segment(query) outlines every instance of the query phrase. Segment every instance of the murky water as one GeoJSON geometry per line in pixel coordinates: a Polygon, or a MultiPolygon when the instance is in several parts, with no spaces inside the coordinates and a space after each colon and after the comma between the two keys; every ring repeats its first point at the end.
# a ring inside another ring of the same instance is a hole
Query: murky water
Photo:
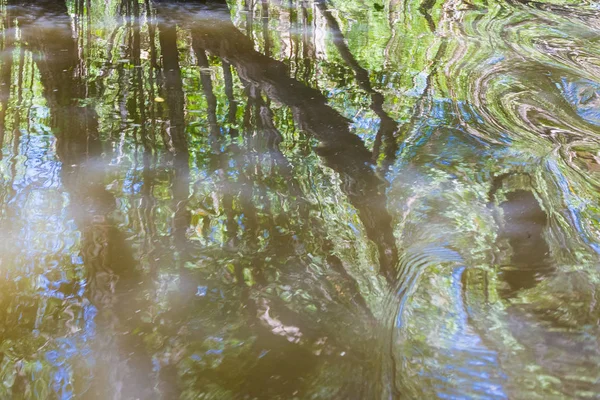
{"type": "Polygon", "coordinates": [[[69,0],[2,0],[0,73],[0,399],[20,399],[509,399],[600,398],[600,103],[600,3],[582,0],[388,0],[234,0],[224,3],[205,1],[69,0]]]}

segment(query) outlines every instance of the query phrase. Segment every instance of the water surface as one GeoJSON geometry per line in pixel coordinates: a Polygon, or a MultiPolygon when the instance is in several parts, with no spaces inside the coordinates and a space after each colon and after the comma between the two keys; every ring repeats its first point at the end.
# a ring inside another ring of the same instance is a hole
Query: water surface
{"type": "Polygon", "coordinates": [[[395,1],[306,0],[156,1],[118,0],[0,1],[0,399],[555,399],[600,397],[600,57],[600,4],[584,0],[413,0],[395,1]]]}

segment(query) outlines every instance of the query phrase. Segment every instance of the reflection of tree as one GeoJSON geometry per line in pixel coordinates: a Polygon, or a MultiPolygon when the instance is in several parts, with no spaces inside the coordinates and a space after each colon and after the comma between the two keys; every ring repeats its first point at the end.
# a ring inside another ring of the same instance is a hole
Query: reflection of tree
{"type": "MultiPolygon", "coordinates": [[[[158,179],[153,151],[161,145],[166,149],[167,176],[163,183],[169,190],[169,246],[165,253],[173,252],[181,290],[166,307],[141,298],[154,292],[148,281],[163,278],[153,264],[149,275],[144,275],[129,244],[137,239],[116,226],[110,215],[117,211],[115,195],[106,188],[106,133],[116,140],[117,134],[105,128],[101,105],[92,108],[85,86],[91,60],[83,64],[79,51],[71,33],[66,5],[48,1],[38,7],[55,25],[38,25],[36,18],[18,15],[27,49],[34,53],[62,168],[61,179],[71,201],[71,212],[81,233],[81,252],[88,276],[85,294],[100,311],[97,321],[104,336],[97,341],[108,362],[97,368],[97,383],[86,395],[102,397],[108,390],[100,386],[117,374],[126,396],[143,386],[145,399],[152,396],[151,347],[143,341],[151,336],[149,324],[135,311],[156,307],[171,308],[162,314],[169,327],[152,322],[152,327],[172,340],[188,340],[183,331],[206,312],[214,312],[211,305],[193,296],[201,283],[200,272],[185,267],[213,249],[200,249],[189,240],[193,193],[190,189],[190,162],[198,148],[208,154],[208,173],[215,175],[215,196],[220,204],[203,216],[203,239],[208,241],[210,224],[223,214],[225,221],[225,244],[215,258],[232,259],[235,288],[219,282],[220,287],[231,291],[222,302],[248,322],[240,331],[246,341],[256,340],[253,349],[242,358],[231,357],[222,367],[202,369],[208,379],[224,382],[222,386],[259,395],[274,393],[289,395],[306,384],[303,377],[313,373],[328,355],[320,358],[314,352],[344,350],[348,344],[335,338],[337,321],[324,321],[270,293],[281,280],[302,286],[308,256],[321,258],[327,278],[315,284],[313,303],[327,305],[333,295],[347,302],[350,310],[365,312],[367,323],[373,322],[365,298],[344,260],[334,254],[335,243],[297,171],[298,167],[285,152],[286,137],[273,103],[280,102],[292,109],[296,124],[319,143],[320,158],[341,176],[344,193],[358,212],[367,234],[379,250],[381,271],[391,283],[395,278],[396,249],[382,183],[374,173],[372,156],[360,139],[350,132],[348,121],[330,107],[321,93],[290,77],[287,66],[255,51],[250,40],[228,22],[216,31],[194,24],[191,46],[200,69],[199,80],[206,103],[207,144],[192,144],[187,125],[191,117],[186,111],[187,82],[183,81],[180,60],[186,51],[178,40],[175,22],[157,6],[158,23],[150,19],[148,35],[152,70],[147,76],[141,52],[144,41],[139,24],[140,8],[124,0],[120,8],[130,22],[119,26],[111,40],[120,57],[131,60],[131,64],[103,65],[101,79],[116,71],[118,126],[141,143],[143,164],[140,206],[129,213],[144,213],[144,225],[138,228],[151,238],[140,253],[159,245],[152,213],[158,201],[152,193],[158,179]],[[212,62],[207,53],[218,56],[222,64],[224,91],[211,80],[212,62]],[[223,92],[228,103],[226,118],[229,130],[220,126],[220,109],[223,92]],[[165,120],[162,144],[152,138],[161,117],[165,120]],[[238,99],[234,81],[238,76],[244,89],[238,99]],[[283,375],[281,383],[269,384],[269,376],[283,375]],[[246,106],[241,126],[237,127],[238,111],[246,106]],[[156,70],[161,93],[155,95],[154,74],[156,70]],[[245,366],[240,373],[230,373],[236,363],[245,366]],[[137,127],[127,132],[130,119],[137,127]],[[289,360],[303,360],[289,367],[289,360]],[[122,355],[111,354],[115,346],[122,355]]],[[[160,360],[159,387],[166,397],[178,395],[179,359],[175,354],[168,363],[160,360]]],[[[310,37],[304,29],[305,72],[311,71],[310,37]]],[[[303,23],[309,24],[308,3],[302,2],[303,23]]],[[[319,317],[334,319],[336,313],[319,310],[319,317]]],[[[111,90],[110,85],[96,80],[104,95],[111,90]]],[[[223,322],[218,315],[216,324],[228,325],[234,317],[223,322]]],[[[89,10],[81,1],[75,10],[89,10]]]]}
{"type": "MultiPolygon", "coordinates": [[[[332,108],[328,106],[326,98],[318,91],[310,88],[289,76],[285,65],[255,51],[251,41],[225,19],[225,15],[217,26],[199,23],[191,24],[192,36],[201,47],[225,60],[236,68],[241,79],[260,90],[267,96],[290,107],[299,128],[319,141],[318,153],[332,169],[339,173],[343,182],[343,189],[352,204],[358,211],[368,236],[378,247],[380,255],[380,269],[389,281],[394,281],[397,252],[391,227],[391,219],[386,210],[386,202],[381,181],[377,177],[371,167],[371,155],[359,138],[350,132],[348,121],[332,108]]],[[[229,18],[228,9],[220,11],[229,18]]]]}
{"type": "Polygon", "coordinates": [[[368,71],[361,67],[346,44],[343,34],[337,21],[330,11],[326,0],[318,0],[317,5],[327,22],[333,41],[337,48],[342,58],[353,70],[360,88],[366,92],[371,96],[371,101],[370,108],[380,119],[380,125],[376,137],[373,149],[373,158],[377,161],[381,151],[382,144],[385,144],[385,148],[383,166],[383,170],[386,171],[394,159],[398,146],[394,138],[398,131],[398,125],[394,119],[384,110],[384,96],[373,88],[371,84],[368,71]]]}
{"type": "MultiPolygon", "coordinates": [[[[366,305],[339,257],[329,254],[334,245],[327,239],[322,221],[309,216],[312,205],[307,201],[299,183],[294,177],[293,166],[278,147],[282,137],[275,124],[274,117],[267,100],[263,99],[261,88],[243,78],[249,96],[243,126],[244,145],[231,139],[237,138],[239,132],[233,127],[229,131],[229,140],[224,136],[218,122],[216,98],[203,43],[194,34],[192,44],[200,69],[200,83],[207,102],[208,141],[210,149],[209,161],[210,169],[218,178],[217,186],[226,220],[226,238],[227,248],[239,251],[246,247],[248,251],[247,256],[234,262],[236,279],[242,296],[242,305],[249,312],[249,325],[256,336],[256,350],[267,349],[268,356],[260,357],[259,365],[246,369],[243,376],[230,373],[231,379],[224,379],[225,373],[220,367],[211,371],[203,370],[203,375],[210,374],[212,381],[223,381],[223,388],[243,387],[246,392],[259,394],[266,390],[287,390],[300,384],[282,383],[281,389],[269,388],[263,380],[273,374],[287,373],[286,380],[296,380],[302,373],[296,368],[301,368],[305,373],[315,366],[317,359],[307,346],[297,346],[289,341],[295,332],[301,332],[308,343],[320,340],[323,334],[310,318],[292,310],[278,298],[264,293],[272,283],[264,261],[267,256],[275,258],[283,272],[284,260],[295,260],[295,241],[300,241],[301,245],[326,254],[328,266],[349,281],[353,301],[366,311],[366,305]],[[276,215],[269,200],[270,194],[282,188],[295,200],[290,208],[297,207],[301,219],[295,222],[291,216],[276,215]],[[261,249],[257,235],[266,231],[269,235],[268,248],[261,249]],[[306,361],[292,369],[284,364],[289,357],[306,361]],[[282,233],[277,230],[288,224],[297,232],[282,233]],[[270,160],[273,166],[268,173],[263,169],[265,160],[270,160]],[[253,282],[249,287],[244,271],[251,271],[253,282]],[[243,217],[243,231],[235,220],[243,217]],[[324,248],[317,248],[320,239],[324,241],[324,248]],[[229,176],[233,168],[236,178],[229,176]],[[289,223],[281,218],[290,218],[289,223]],[[285,321],[293,321],[293,326],[285,321]]],[[[357,179],[349,188],[364,191],[360,193],[347,192],[355,199],[384,199],[380,192],[368,192],[369,188],[378,189],[379,182],[370,168],[370,155],[359,140],[348,132],[347,121],[334,112],[337,119],[342,121],[347,132],[345,138],[355,143],[365,165],[359,159],[339,168],[345,179],[357,179]],[[365,176],[373,181],[365,183],[365,176]]],[[[173,90],[174,96],[169,95],[168,71],[179,71],[177,50],[170,53],[163,51],[163,71],[166,101],[169,111],[169,125],[171,130],[183,118],[182,93],[177,89],[173,90]]],[[[225,61],[223,65],[226,97],[229,101],[228,122],[233,126],[237,104],[233,91],[230,65],[225,61]]],[[[175,28],[172,23],[159,26],[160,47],[176,49],[175,28]]],[[[323,148],[323,158],[337,166],[341,157],[330,153],[331,148],[323,148]]],[[[185,217],[172,234],[183,237],[187,222],[185,217]]],[[[171,88],[181,87],[181,77],[174,73],[171,88]]],[[[171,314],[173,318],[195,318],[190,308],[190,313],[182,317],[180,312],[171,314]]],[[[211,216],[204,216],[204,233],[209,229],[211,216]]],[[[158,8],[161,21],[169,20],[162,9],[158,8]]],[[[186,274],[190,282],[194,280],[194,274],[186,274]]],[[[371,215],[378,215],[382,209],[375,209],[371,215]]],[[[312,94],[317,92],[300,85],[312,94]]],[[[183,201],[187,196],[179,196],[183,201]]]]}
{"type": "MultiPolygon", "coordinates": [[[[275,350],[273,354],[266,358],[258,370],[269,367],[275,373],[281,373],[280,363],[287,357],[302,357],[305,361],[302,368],[314,368],[316,357],[305,349],[298,348],[293,344],[301,340],[319,340],[319,328],[312,326],[307,318],[293,312],[280,300],[272,297],[268,299],[259,295],[257,291],[264,291],[269,283],[262,268],[264,254],[278,254],[283,260],[293,256],[283,249],[293,249],[293,244],[289,235],[281,235],[276,228],[281,222],[276,221],[275,215],[267,221],[261,221],[257,218],[258,212],[251,199],[256,197],[248,186],[258,189],[257,195],[265,200],[267,190],[274,190],[264,186],[248,168],[240,168],[238,172],[240,189],[238,193],[243,214],[246,218],[244,245],[253,247],[250,263],[236,262],[235,274],[238,282],[241,286],[243,301],[252,316],[250,323],[255,327],[260,347],[275,350]],[[258,251],[257,234],[261,230],[268,230],[273,240],[266,250],[258,251]],[[249,290],[245,285],[243,273],[244,267],[252,270],[256,280],[253,290],[249,290]],[[284,325],[279,319],[272,317],[275,313],[296,325],[284,325]],[[252,300],[251,292],[255,293],[260,298],[252,300]],[[260,322],[257,326],[254,317],[259,317],[260,322]]],[[[279,148],[283,136],[275,126],[273,112],[256,87],[244,81],[248,98],[245,121],[245,136],[250,138],[250,130],[255,130],[256,137],[247,141],[248,147],[244,149],[246,159],[253,159],[248,165],[260,164],[265,151],[272,163],[272,175],[285,182],[286,192],[295,199],[302,221],[312,226],[311,233],[325,242],[323,250],[327,253],[333,250],[333,245],[326,235],[322,222],[310,217],[310,205],[293,173],[293,166],[279,148]],[[254,129],[250,126],[249,119],[253,120],[254,129]]],[[[223,144],[223,138],[219,136],[219,128],[211,121],[216,121],[215,111],[216,105],[209,74],[205,72],[209,65],[203,48],[198,46],[193,36],[193,45],[200,67],[204,69],[201,78],[203,90],[207,99],[210,138],[217,141],[217,147],[213,141],[212,148],[220,149],[223,144]]],[[[370,312],[352,277],[348,274],[341,260],[332,253],[327,256],[327,264],[348,282],[353,301],[369,314],[370,312]]],[[[229,223],[227,230],[229,243],[239,243],[235,237],[235,224],[232,228],[231,190],[232,182],[223,182],[225,205],[229,223]]],[[[227,158],[240,156],[239,149],[229,149],[228,153],[217,150],[222,161],[218,163],[222,178],[227,167],[227,158]]],[[[229,92],[230,78],[225,75],[225,91],[229,92]]],[[[261,378],[253,371],[254,377],[247,377],[243,380],[254,381],[261,378]]],[[[237,107],[231,93],[229,93],[230,106],[237,107]]],[[[256,391],[255,386],[251,384],[245,390],[256,391]]],[[[310,238],[306,237],[305,245],[310,245],[310,238]]],[[[225,72],[230,66],[224,62],[225,72]]]]}
{"type": "MultiPolygon", "coordinates": [[[[186,246],[186,231],[190,223],[190,216],[187,206],[189,194],[189,153],[185,127],[185,100],[182,81],[182,72],[179,65],[179,54],[177,44],[177,33],[175,24],[164,20],[159,26],[159,38],[162,56],[162,70],[168,113],[169,124],[164,137],[165,147],[170,150],[171,160],[173,166],[171,179],[172,185],[172,197],[174,213],[173,220],[173,240],[180,257],[185,260],[184,250],[186,246]]],[[[194,288],[187,287],[186,292],[194,288]]],[[[181,265],[181,273],[185,271],[181,265]]],[[[183,283],[188,280],[182,278],[183,283]]]]}
{"type": "MultiPolygon", "coordinates": [[[[56,137],[57,154],[62,164],[61,174],[62,182],[71,199],[72,213],[82,235],[81,244],[81,253],[87,272],[87,295],[92,303],[101,313],[100,321],[105,322],[101,329],[109,342],[116,333],[116,353],[128,354],[127,359],[121,355],[107,361],[110,365],[103,365],[97,372],[99,377],[106,373],[122,381],[124,397],[150,392],[152,386],[146,383],[151,373],[151,363],[146,354],[141,337],[133,332],[144,327],[136,311],[143,307],[137,297],[144,288],[142,278],[124,236],[110,220],[110,214],[116,207],[115,199],[104,187],[103,159],[96,112],[91,106],[85,104],[85,88],[79,74],[79,61],[76,44],[71,33],[70,20],[65,3],[50,1],[36,2],[36,14],[31,15],[29,10],[25,8],[15,10],[21,32],[22,41],[33,54],[51,116],[51,126],[56,137]],[[52,26],[39,21],[39,16],[52,19],[52,26]],[[124,369],[117,367],[111,363],[124,364],[124,369]]],[[[86,395],[105,397],[107,388],[97,379],[97,385],[86,395]]]]}
{"type": "MultiPolygon", "coordinates": [[[[0,69],[0,140],[0,149],[4,143],[6,124],[6,117],[10,94],[11,84],[12,66],[13,62],[12,57],[12,52],[8,51],[12,48],[14,42],[11,30],[11,21],[7,14],[3,21],[3,26],[4,32],[1,49],[2,53],[2,57],[0,69]]],[[[2,159],[2,153],[0,150],[0,159],[2,159]]]]}

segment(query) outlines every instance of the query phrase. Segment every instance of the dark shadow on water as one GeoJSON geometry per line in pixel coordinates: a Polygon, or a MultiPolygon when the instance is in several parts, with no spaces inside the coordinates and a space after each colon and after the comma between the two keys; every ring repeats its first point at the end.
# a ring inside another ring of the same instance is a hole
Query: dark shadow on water
{"type": "Polygon", "coordinates": [[[552,271],[552,266],[548,263],[550,249],[544,237],[544,231],[547,227],[548,222],[546,213],[542,209],[532,192],[523,190],[518,190],[507,193],[507,200],[499,204],[503,212],[503,228],[500,232],[500,238],[508,240],[512,251],[511,264],[503,268],[500,276],[508,285],[506,296],[514,295],[520,291],[534,287],[546,275],[552,271]]]}

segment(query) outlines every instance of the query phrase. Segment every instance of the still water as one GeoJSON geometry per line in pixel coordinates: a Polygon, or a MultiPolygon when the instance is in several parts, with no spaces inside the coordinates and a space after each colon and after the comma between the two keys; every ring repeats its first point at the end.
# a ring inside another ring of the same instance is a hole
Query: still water
{"type": "Polygon", "coordinates": [[[249,0],[176,2],[125,0],[1,0],[0,13],[0,399],[600,399],[600,3],[583,0],[249,0]]]}

